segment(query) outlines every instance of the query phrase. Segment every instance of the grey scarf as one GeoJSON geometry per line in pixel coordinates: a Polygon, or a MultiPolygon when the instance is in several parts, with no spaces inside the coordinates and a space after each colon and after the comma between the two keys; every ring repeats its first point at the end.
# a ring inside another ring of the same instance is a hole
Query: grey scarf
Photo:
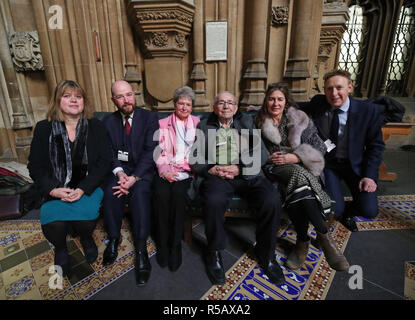
{"type": "Polygon", "coordinates": [[[71,152],[71,145],[66,130],[64,122],[56,121],[52,121],[52,130],[49,139],[49,149],[52,166],[55,176],[60,183],[59,187],[67,187],[72,178],[72,159],[81,159],[82,165],[87,165],[88,162],[86,148],[86,144],[88,132],[88,121],[85,119],[80,119],[77,123],[75,140],[73,144],[73,152],[71,152]]]}

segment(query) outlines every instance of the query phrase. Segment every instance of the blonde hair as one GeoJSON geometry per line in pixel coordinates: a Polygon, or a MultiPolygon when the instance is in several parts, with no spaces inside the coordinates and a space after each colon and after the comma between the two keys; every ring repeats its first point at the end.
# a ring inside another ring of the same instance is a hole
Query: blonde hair
{"type": "Polygon", "coordinates": [[[325,82],[332,77],[337,76],[341,76],[345,78],[350,82],[348,83],[352,82],[351,75],[347,70],[337,69],[336,69],[326,73],[323,77],[323,81],[325,82]]]}
{"type": "Polygon", "coordinates": [[[84,109],[81,115],[81,118],[87,118],[87,119],[92,117],[92,111],[87,98],[86,94],[84,90],[76,81],[70,80],[63,80],[59,82],[54,90],[54,92],[49,104],[48,110],[46,116],[47,120],[51,121],[55,120],[60,121],[64,121],[63,115],[60,106],[61,98],[67,90],[73,90],[80,94],[83,98],[84,102],[84,109]]]}

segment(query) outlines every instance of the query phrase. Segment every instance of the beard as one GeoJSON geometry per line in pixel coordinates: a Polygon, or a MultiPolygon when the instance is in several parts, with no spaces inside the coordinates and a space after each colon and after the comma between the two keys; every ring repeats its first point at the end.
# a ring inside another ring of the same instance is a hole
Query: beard
{"type": "Polygon", "coordinates": [[[118,108],[121,113],[125,116],[130,115],[134,110],[135,106],[131,104],[127,103],[125,104],[124,104],[120,107],[118,108]]]}

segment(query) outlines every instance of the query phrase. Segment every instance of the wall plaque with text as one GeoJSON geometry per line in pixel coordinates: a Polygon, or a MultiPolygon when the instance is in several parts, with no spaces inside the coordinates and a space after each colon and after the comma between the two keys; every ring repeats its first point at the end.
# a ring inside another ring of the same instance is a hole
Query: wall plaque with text
{"type": "Polygon", "coordinates": [[[215,21],[213,22],[206,22],[206,61],[227,61],[227,21],[215,21]]]}

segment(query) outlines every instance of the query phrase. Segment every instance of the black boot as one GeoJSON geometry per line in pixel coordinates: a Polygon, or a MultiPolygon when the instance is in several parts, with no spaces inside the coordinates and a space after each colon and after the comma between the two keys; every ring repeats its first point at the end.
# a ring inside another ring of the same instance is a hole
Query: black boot
{"type": "Polygon", "coordinates": [[[208,251],[206,258],[206,265],[207,273],[208,277],[213,284],[218,285],[223,285],[225,282],[225,273],[224,271],[222,259],[220,251],[208,251]]]}
{"type": "Polygon", "coordinates": [[[151,265],[148,256],[146,241],[141,239],[136,241],[136,258],[135,265],[136,281],[136,285],[139,286],[143,286],[148,282],[151,272],[151,265]]]}
{"type": "Polygon", "coordinates": [[[103,254],[103,266],[108,266],[112,264],[116,259],[118,255],[118,247],[120,240],[119,238],[111,238],[103,254]]]}

